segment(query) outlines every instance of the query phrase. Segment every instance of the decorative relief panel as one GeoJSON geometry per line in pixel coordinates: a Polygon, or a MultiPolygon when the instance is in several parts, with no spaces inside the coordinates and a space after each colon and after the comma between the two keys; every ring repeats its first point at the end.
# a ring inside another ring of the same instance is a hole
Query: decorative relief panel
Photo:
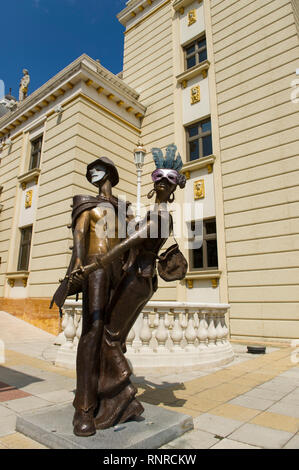
{"type": "Polygon", "coordinates": [[[194,182],[194,199],[197,200],[205,198],[205,184],[204,179],[202,179],[194,182]]]}
{"type": "Polygon", "coordinates": [[[191,88],[191,101],[190,99],[191,104],[194,104],[199,102],[200,100],[200,87],[201,86],[197,85],[191,88]]]}
{"type": "Polygon", "coordinates": [[[188,26],[190,26],[195,23],[196,23],[197,19],[196,13],[196,9],[195,9],[188,11],[188,26]]]}
{"type": "Polygon", "coordinates": [[[31,207],[32,205],[33,190],[29,190],[26,192],[25,199],[25,207],[26,209],[31,207]]]}

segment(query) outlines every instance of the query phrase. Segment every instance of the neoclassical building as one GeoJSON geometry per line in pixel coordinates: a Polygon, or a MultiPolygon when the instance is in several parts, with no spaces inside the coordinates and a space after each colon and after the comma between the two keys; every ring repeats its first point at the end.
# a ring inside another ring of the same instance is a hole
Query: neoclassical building
{"type": "Polygon", "coordinates": [[[237,339],[288,341],[299,337],[299,274],[298,103],[291,99],[292,83],[296,77],[299,51],[299,10],[295,0],[130,0],[117,17],[125,29],[123,71],[116,76],[86,54],[80,57],[0,118],[1,197],[0,234],[0,308],[53,332],[58,328],[58,312],[49,310],[49,301],[69,263],[72,238],[69,227],[72,198],[75,194],[91,193],[95,190],[85,179],[86,165],[103,154],[114,160],[121,179],[114,192],[131,201],[136,201],[136,172],[133,155],[137,143],[140,139],[147,150],[142,182],[143,203],[152,184],[150,176],[154,166],[150,153],[152,147],[166,148],[169,143],[176,143],[184,163],[183,171],[187,178],[186,188],[176,193],[176,212],[187,203],[195,208],[194,212],[184,211],[176,215],[181,233],[193,233],[197,218],[201,218],[202,246],[195,248],[184,241],[181,247],[190,263],[185,281],[168,284],[162,281],[154,300],[230,304],[228,323],[231,337],[237,339]]]}

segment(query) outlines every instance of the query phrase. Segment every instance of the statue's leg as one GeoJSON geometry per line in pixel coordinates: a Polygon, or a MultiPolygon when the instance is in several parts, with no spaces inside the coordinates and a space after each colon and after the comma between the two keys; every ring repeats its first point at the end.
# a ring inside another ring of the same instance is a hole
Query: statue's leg
{"type": "Polygon", "coordinates": [[[94,420],[94,411],[97,406],[97,394],[99,375],[100,360],[99,358],[104,325],[105,311],[108,302],[109,284],[109,277],[104,270],[100,269],[91,273],[85,283],[83,291],[83,319],[82,332],[78,346],[76,366],[77,372],[77,385],[75,397],[73,404],[76,410],[74,418],[74,434],[82,436],[87,436],[95,433],[94,420]]]}
{"type": "Polygon", "coordinates": [[[121,334],[121,342],[122,350],[125,354],[127,352],[126,345],[126,343],[127,337],[131,329],[134,325],[136,321],[143,309],[150,299],[158,287],[158,282],[156,274],[152,279],[152,289],[149,289],[148,292],[144,293],[143,301],[138,307],[135,312],[131,317],[130,321],[127,322],[126,326],[122,329],[121,334]]]}
{"type": "Polygon", "coordinates": [[[132,372],[124,355],[121,347],[122,341],[125,337],[145,304],[149,299],[153,293],[152,282],[151,278],[136,277],[135,272],[131,271],[124,277],[115,294],[116,298],[113,303],[113,307],[109,315],[109,320],[105,326],[104,330],[101,354],[101,371],[99,383],[99,390],[101,398],[101,404],[99,412],[95,420],[96,428],[103,429],[114,425],[118,422],[124,422],[136,416],[139,416],[143,411],[142,405],[134,398],[137,392],[136,388],[131,384],[129,378],[132,372]]]}

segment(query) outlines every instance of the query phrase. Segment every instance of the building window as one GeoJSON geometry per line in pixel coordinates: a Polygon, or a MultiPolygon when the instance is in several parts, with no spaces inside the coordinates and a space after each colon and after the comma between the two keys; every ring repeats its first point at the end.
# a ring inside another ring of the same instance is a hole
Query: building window
{"type": "Polygon", "coordinates": [[[210,118],[205,120],[198,122],[186,128],[187,138],[187,150],[188,160],[191,161],[213,154],[212,143],[212,135],[211,122],[210,118]]]}
{"type": "MultiPolygon", "coordinates": [[[[192,269],[218,269],[218,258],[217,245],[216,222],[216,218],[211,218],[209,219],[204,219],[202,229],[202,246],[199,248],[190,250],[190,265],[192,269]]],[[[194,235],[195,223],[191,221],[191,230],[194,235]]]]}
{"type": "Polygon", "coordinates": [[[21,233],[21,237],[19,253],[18,266],[17,270],[20,271],[26,271],[28,270],[30,255],[31,244],[32,234],[32,226],[30,226],[20,229],[21,233]]]}
{"type": "Polygon", "coordinates": [[[185,69],[187,70],[201,63],[206,60],[207,60],[207,53],[206,38],[207,37],[203,36],[202,37],[193,42],[184,48],[185,60],[185,69]]]}
{"type": "Polygon", "coordinates": [[[42,146],[43,140],[43,136],[38,137],[38,138],[31,141],[31,150],[30,159],[29,170],[35,169],[40,167],[41,153],[42,146]]]}

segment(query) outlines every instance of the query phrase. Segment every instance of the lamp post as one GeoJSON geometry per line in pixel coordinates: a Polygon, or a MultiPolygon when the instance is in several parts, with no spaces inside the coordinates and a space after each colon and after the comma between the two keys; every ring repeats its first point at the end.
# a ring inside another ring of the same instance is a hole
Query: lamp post
{"type": "Polygon", "coordinates": [[[144,164],[145,154],[146,156],[146,151],[142,144],[138,141],[137,147],[134,151],[134,161],[136,166],[137,174],[137,198],[136,217],[136,221],[140,220],[141,198],[141,182],[142,168],[144,164]]]}

